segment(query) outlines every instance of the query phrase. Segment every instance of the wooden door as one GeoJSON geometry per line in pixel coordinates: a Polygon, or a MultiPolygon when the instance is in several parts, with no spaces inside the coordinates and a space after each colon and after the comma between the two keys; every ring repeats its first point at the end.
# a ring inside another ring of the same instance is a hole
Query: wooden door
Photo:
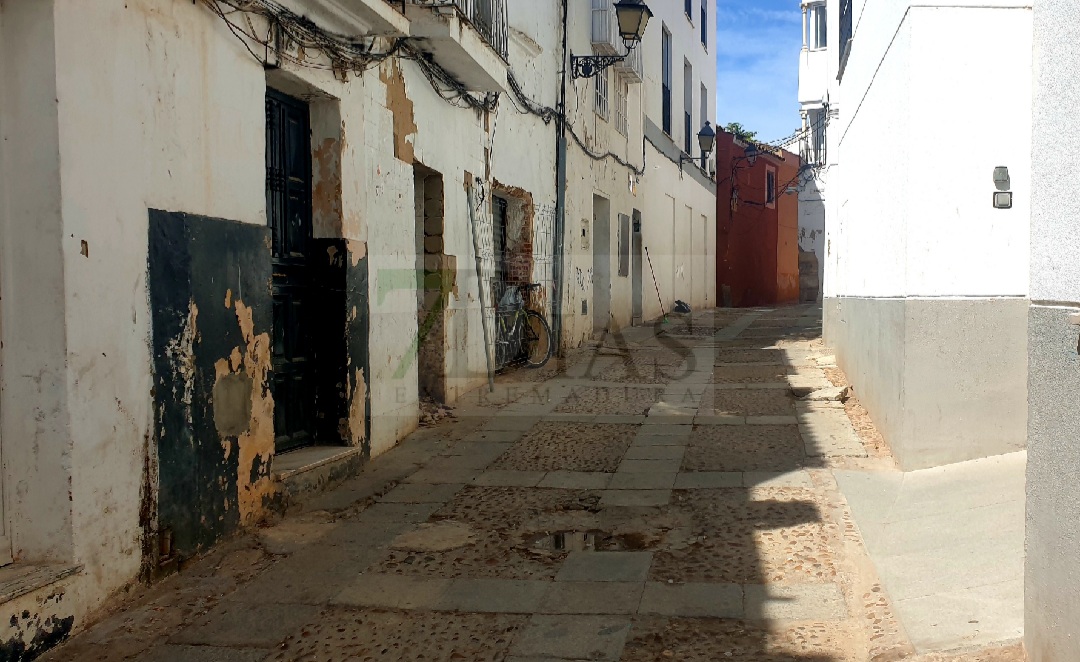
{"type": "Polygon", "coordinates": [[[273,392],[275,403],[275,446],[278,453],[314,444],[315,414],[313,368],[309,312],[305,307],[311,290],[308,255],[312,241],[312,182],[309,109],[305,102],[268,89],[266,101],[267,125],[266,157],[267,163],[267,204],[268,222],[272,230],[273,360],[273,392]]]}

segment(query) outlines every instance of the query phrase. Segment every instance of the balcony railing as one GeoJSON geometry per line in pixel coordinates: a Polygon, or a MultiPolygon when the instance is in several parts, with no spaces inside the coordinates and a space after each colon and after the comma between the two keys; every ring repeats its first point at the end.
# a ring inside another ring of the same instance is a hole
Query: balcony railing
{"type": "MultiPolygon", "coordinates": [[[[483,38],[505,61],[508,57],[508,25],[506,0],[407,0],[408,4],[420,5],[430,7],[455,7],[483,38]]],[[[398,5],[402,4],[400,0],[388,0],[391,4],[398,5]]]]}
{"type": "Polygon", "coordinates": [[[592,25],[592,43],[595,53],[605,55],[615,55],[620,53],[620,42],[616,15],[613,2],[609,0],[592,0],[592,9],[591,13],[592,25]]]}
{"type": "Polygon", "coordinates": [[[639,83],[643,82],[643,58],[642,54],[643,48],[639,45],[631,50],[624,60],[616,63],[615,68],[619,75],[625,79],[630,83],[639,83]]]}

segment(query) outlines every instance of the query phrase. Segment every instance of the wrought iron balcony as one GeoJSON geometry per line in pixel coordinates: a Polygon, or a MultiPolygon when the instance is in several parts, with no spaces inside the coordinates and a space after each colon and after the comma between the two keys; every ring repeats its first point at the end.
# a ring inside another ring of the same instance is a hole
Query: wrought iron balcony
{"type": "Polygon", "coordinates": [[[643,49],[640,45],[631,50],[625,59],[615,64],[615,70],[629,83],[642,83],[644,78],[643,67],[643,49]]]}
{"type": "MultiPolygon", "coordinates": [[[[505,92],[509,41],[506,0],[405,0],[405,13],[410,22],[410,34],[416,44],[431,55],[435,62],[472,91],[505,92]]],[[[387,0],[399,5],[402,0],[387,0]]]]}
{"type": "Polygon", "coordinates": [[[592,45],[595,53],[602,55],[620,55],[623,49],[619,34],[616,13],[614,9],[614,3],[610,0],[592,0],[591,18],[592,22],[592,45]]]}
{"type": "MultiPolygon", "coordinates": [[[[404,4],[423,6],[433,8],[452,8],[457,10],[462,18],[468,22],[481,36],[488,45],[505,61],[508,57],[508,26],[506,0],[405,0],[404,4]]],[[[387,0],[396,5],[401,5],[403,0],[387,0]]]]}

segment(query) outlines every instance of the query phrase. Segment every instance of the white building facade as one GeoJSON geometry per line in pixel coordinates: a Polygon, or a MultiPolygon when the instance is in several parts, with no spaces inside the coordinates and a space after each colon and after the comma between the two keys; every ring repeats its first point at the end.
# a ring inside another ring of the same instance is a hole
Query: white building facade
{"type": "MultiPolygon", "coordinates": [[[[684,45],[694,33],[695,85],[715,79],[715,68],[686,16],[658,8],[637,62],[610,71],[606,118],[596,111],[593,81],[568,81],[568,122],[592,155],[569,139],[565,179],[559,178],[559,105],[563,66],[562,24],[569,25],[574,54],[593,50],[588,2],[573,0],[350,1],[0,0],[0,452],[3,456],[0,561],[17,586],[3,606],[0,645],[39,653],[80,627],[106,599],[134,582],[167,574],[230,533],[259,523],[288,507],[299,484],[334,482],[389,449],[417,427],[421,398],[452,402],[487,381],[495,359],[492,300],[504,284],[540,283],[529,303],[554,321],[564,312],[563,346],[573,346],[593,333],[593,279],[593,220],[608,202],[610,328],[631,324],[631,280],[615,246],[635,244],[618,218],[641,211],[639,246],[650,248],[664,298],[706,304],[713,294],[692,274],[707,267],[716,198],[703,171],[646,152],[646,173],[639,173],[649,117],[658,117],[662,27],[669,22],[684,45]],[[560,190],[565,191],[565,222],[560,225],[560,190]],[[654,208],[652,195],[672,196],[654,208]]],[[[659,316],[659,305],[645,299],[638,319],[659,316]]]]}
{"type": "MultiPolygon", "coordinates": [[[[681,299],[696,309],[715,305],[716,188],[712,158],[702,163],[697,137],[706,122],[714,123],[716,89],[715,13],[709,0],[648,2],[653,15],[643,41],[627,61],[593,78],[570,78],[567,96],[567,184],[563,342],[568,346],[656,318],[681,299]],[[696,157],[696,161],[681,161],[683,157],[696,157]]],[[[619,54],[626,52],[614,26],[614,6],[606,0],[583,0],[569,3],[569,50],[572,55],[619,54]]]]}
{"type": "Polygon", "coordinates": [[[1077,438],[1080,420],[1076,405],[1080,392],[1080,328],[1077,317],[1080,313],[1080,209],[1071,175],[1080,171],[1080,134],[1075,119],[1080,111],[1080,87],[1075,74],[1080,63],[1080,9],[1073,1],[1047,0],[1034,4],[1034,86],[1032,140],[1032,180],[1028,362],[1029,405],[1028,438],[1025,646],[1029,662],[1053,662],[1080,658],[1080,565],[1076,552],[1080,528],[1080,507],[1073,478],[1080,472],[1077,438]]]}
{"type": "Polygon", "coordinates": [[[828,128],[837,145],[827,180],[824,335],[903,468],[916,469],[1023,449],[1027,403],[1027,325],[1029,214],[1031,199],[1031,5],[1004,1],[951,3],[947,6],[846,0],[829,4],[829,11],[839,15],[841,37],[838,76],[844,109],[828,128]],[[1012,208],[995,208],[995,168],[1007,167],[1012,208]]]}
{"type": "Polygon", "coordinates": [[[806,174],[800,178],[799,191],[800,301],[817,302],[822,301],[826,256],[826,186],[837,151],[832,141],[835,135],[828,130],[840,112],[839,86],[837,78],[841,49],[836,46],[839,35],[839,12],[824,0],[804,0],[801,4],[803,19],[803,45],[800,53],[798,98],[801,118],[799,149],[806,174]]]}

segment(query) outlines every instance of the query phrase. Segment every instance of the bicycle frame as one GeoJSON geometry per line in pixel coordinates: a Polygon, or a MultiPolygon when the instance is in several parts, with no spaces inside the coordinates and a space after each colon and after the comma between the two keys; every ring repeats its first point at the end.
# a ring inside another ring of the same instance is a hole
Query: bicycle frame
{"type": "Polygon", "coordinates": [[[523,289],[527,291],[535,286],[507,285],[496,306],[495,314],[496,320],[495,353],[496,370],[500,370],[513,364],[519,360],[524,350],[525,332],[528,322],[528,307],[521,293],[523,289]]]}

